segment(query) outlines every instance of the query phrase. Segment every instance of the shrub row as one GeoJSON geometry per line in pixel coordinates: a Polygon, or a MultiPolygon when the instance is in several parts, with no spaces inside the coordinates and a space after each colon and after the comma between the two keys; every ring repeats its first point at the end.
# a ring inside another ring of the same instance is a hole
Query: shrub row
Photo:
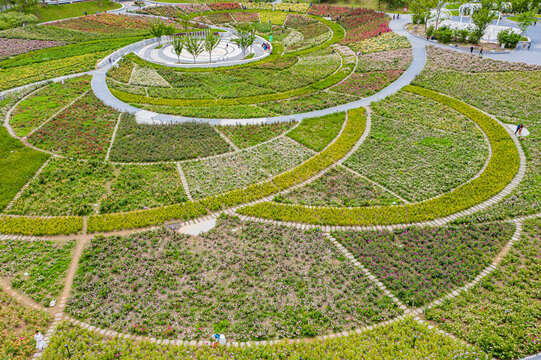
{"type": "Polygon", "coordinates": [[[89,217],[87,227],[87,232],[103,232],[115,230],[145,227],[160,224],[169,220],[182,219],[186,220],[206,215],[208,210],[215,211],[257,200],[276,193],[280,190],[302,182],[321,171],[345,155],[362,135],[366,124],[365,108],[350,110],[348,121],[342,133],[335,142],[322,152],[293,169],[277,176],[271,181],[251,185],[243,189],[238,189],[222,194],[205,198],[199,201],[192,201],[154,209],[115,214],[97,215],[89,217]]]}
{"type": "Polygon", "coordinates": [[[486,200],[500,192],[513,178],[518,170],[520,162],[517,149],[508,132],[492,118],[480,111],[460,101],[423,88],[408,85],[404,90],[435,100],[460,112],[479,125],[487,136],[492,147],[493,153],[485,170],[479,177],[439,197],[419,203],[387,207],[351,208],[337,208],[333,207],[317,208],[310,208],[299,205],[287,205],[275,203],[262,203],[240,209],[238,213],[246,215],[272,219],[326,225],[374,225],[407,223],[437,219],[469,208],[486,200]]]}
{"type": "Polygon", "coordinates": [[[37,236],[46,235],[70,234],[79,232],[83,227],[83,221],[81,217],[57,217],[45,218],[15,217],[7,216],[5,217],[0,217],[0,234],[10,234],[33,235],[37,236]]]}

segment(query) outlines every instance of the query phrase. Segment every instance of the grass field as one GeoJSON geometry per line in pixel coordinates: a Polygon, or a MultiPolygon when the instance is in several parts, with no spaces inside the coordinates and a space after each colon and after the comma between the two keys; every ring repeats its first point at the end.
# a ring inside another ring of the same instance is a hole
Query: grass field
{"type": "MultiPolygon", "coordinates": [[[[102,0],[100,5],[95,1],[87,1],[69,4],[39,6],[38,13],[39,22],[45,22],[70,18],[79,16],[83,16],[85,11],[89,14],[95,14],[97,11],[102,12],[119,8],[122,6],[109,0],[102,0]]],[[[25,10],[25,12],[32,14],[36,14],[33,7],[25,10]]]]}

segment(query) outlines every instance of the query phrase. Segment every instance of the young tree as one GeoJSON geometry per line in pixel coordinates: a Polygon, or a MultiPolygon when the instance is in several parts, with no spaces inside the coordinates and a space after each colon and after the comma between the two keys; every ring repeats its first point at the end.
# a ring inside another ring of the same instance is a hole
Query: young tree
{"type": "Polygon", "coordinates": [[[161,44],[161,38],[164,34],[165,28],[165,26],[162,21],[158,20],[150,22],[149,23],[149,28],[150,32],[154,37],[158,37],[159,41],[160,46],[161,44]]]}
{"type": "Polygon", "coordinates": [[[409,0],[408,3],[409,10],[412,12],[412,19],[414,23],[421,23],[421,24],[425,23],[430,15],[430,11],[431,9],[430,4],[428,0],[409,0]]]}
{"type": "Polygon", "coordinates": [[[448,0],[432,0],[428,2],[429,9],[428,11],[433,8],[435,11],[436,24],[435,25],[435,31],[439,30],[438,29],[439,23],[441,16],[443,10],[447,1],[448,0]]]}
{"type": "Polygon", "coordinates": [[[197,36],[187,36],[185,42],[184,48],[192,55],[194,60],[194,65],[196,61],[196,57],[200,55],[204,48],[203,47],[203,43],[202,39],[197,36]]]}
{"type": "Polygon", "coordinates": [[[246,50],[251,46],[252,46],[255,41],[256,37],[255,33],[255,29],[252,24],[246,23],[241,23],[236,28],[236,34],[238,38],[231,40],[239,45],[243,52],[243,56],[246,57],[246,50]]]}
{"type": "Polygon", "coordinates": [[[180,55],[182,52],[185,46],[186,41],[186,37],[182,36],[178,36],[174,37],[171,43],[173,48],[174,53],[177,55],[180,64],[180,55]]]}
{"type": "Polygon", "coordinates": [[[519,14],[518,19],[518,25],[522,32],[521,34],[524,35],[528,27],[534,24],[537,20],[535,16],[535,9],[519,14]]]}
{"type": "Polygon", "coordinates": [[[485,32],[489,24],[494,20],[496,16],[495,16],[494,12],[487,7],[483,6],[477,11],[472,14],[472,21],[476,28],[475,28],[474,32],[480,40],[485,32]]]}
{"type": "Polygon", "coordinates": [[[214,35],[212,32],[208,32],[208,33],[204,40],[204,47],[207,52],[209,52],[210,59],[209,59],[211,63],[212,61],[212,52],[218,45],[220,41],[219,37],[214,35]]]}
{"type": "Polygon", "coordinates": [[[171,24],[164,25],[163,35],[170,36],[174,35],[177,31],[177,29],[173,23],[169,23],[171,24]]]}

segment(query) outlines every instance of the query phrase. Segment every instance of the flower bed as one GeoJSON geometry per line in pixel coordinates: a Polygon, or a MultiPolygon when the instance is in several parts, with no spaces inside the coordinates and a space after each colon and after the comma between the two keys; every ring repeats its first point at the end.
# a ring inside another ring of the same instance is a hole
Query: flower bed
{"type": "Polygon", "coordinates": [[[514,231],[514,225],[507,223],[492,223],[492,224],[451,227],[423,228],[410,228],[391,231],[337,232],[332,235],[349,250],[361,264],[367,268],[396,296],[407,304],[416,307],[429,303],[471,281],[485,268],[489,265],[501,249],[510,239],[514,231]]]}
{"type": "Polygon", "coordinates": [[[257,147],[222,157],[184,163],[182,166],[193,198],[201,198],[205,196],[213,195],[239,188],[267,179],[272,176],[292,168],[309,158],[311,153],[303,147],[287,138],[280,138],[257,147]]]}
{"type": "Polygon", "coordinates": [[[132,333],[187,340],[207,339],[216,331],[227,334],[229,341],[316,336],[323,333],[347,330],[393,317],[402,311],[376,287],[318,231],[306,231],[251,222],[244,223],[233,217],[223,217],[218,220],[217,227],[188,241],[188,236],[164,229],[125,237],[99,237],[84,251],[74,283],[74,294],[67,304],[66,311],[76,317],[94,324],[132,333]],[[114,267],[130,269],[121,273],[110,271],[114,267]],[[165,296],[155,296],[155,290],[162,292],[165,296]],[[113,313],[104,309],[116,309],[113,313]]]}
{"type": "Polygon", "coordinates": [[[317,22],[318,21],[306,15],[294,14],[288,14],[287,18],[284,24],[284,27],[299,28],[307,25],[312,24],[317,22]]]}
{"type": "Polygon", "coordinates": [[[391,30],[388,26],[389,18],[381,18],[365,24],[362,24],[357,27],[347,30],[346,36],[340,41],[341,44],[346,45],[358,43],[364,40],[379,36],[383,34],[391,32],[391,30]]]}
{"type": "Polygon", "coordinates": [[[113,67],[108,70],[107,75],[108,76],[113,79],[128,84],[134,67],[134,63],[129,60],[122,58],[118,63],[118,65],[113,67]]]}
{"type": "Polygon", "coordinates": [[[278,136],[292,128],[296,124],[293,120],[289,122],[281,122],[257,125],[231,125],[217,126],[217,130],[230,139],[237,147],[242,149],[254,146],[278,136]]]}
{"type": "Polygon", "coordinates": [[[541,221],[537,219],[525,222],[525,233],[522,239],[514,244],[509,253],[502,261],[497,269],[481,281],[480,285],[472,288],[458,297],[428,310],[426,314],[427,318],[438,323],[441,328],[473,344],[477,344],[492,356],[501,359],[515,359],[538,353],[541,349],[539,319],[541,304],[538,294],[541,288],[541,283],[539,278],[541,253],[541,221]]]}
{"type": "Polygon", "coordinates": [[[485,133],[492,147],[492,156],[485,169],[477,178],[437,198],[419,203],[383,208],[377,207],[344,209],[330,208],[308,208],[300,206],[292,206],[269,203],[264,203],[242,208],[236,212],[246,215],[289,221],[295,221],[319,224],[346,225],[366,225],[408,223],[429,220],[453,214],[459,211],[469,208],[486,200],[500,192],[514,178],[519,166],[519,159],[518,152],[512,140],[508,134],[497,122],[487,115],[459,101],[434,92],[429,90],[411,86],[407,86],[408,91],[433,99],[462,113],[478,124],[485,133]]]}
{"type": "Polygon", "coordinates": [[[274,10],[276,11],[297,12],[302,13],[306,13],[309,9],[311,4],[307,3],[277,3],[275,4],[274,5],[274,10]]]}
{"type": "Polygon", "coordinates": [[[286,14],[282,12],[277,12],[263,11],[258,13],[261,21],[261,23],[269,23],[273,24],[282,26],[286,20],[287,14],[286,14]]]}
{"type": "Polygon", "coordinates": [[[28,26],[8,29],[1,32],[2,38],[33,40],[50,41],[78,42],[94,40],[102,38],[109,38],[114,35],[108,34],[100,34],[84,32],[68,29],[64,29],[56,27],[36,25],[26,25],[28,26]]]}
{"type": "Polygon", "coordinates": [[[405,71],[409,66],[413,57],[412,51],[409,47],[404,49],[394,50],[366,54],[359,57],[359,62],[356,71],[362,73],[373,71],[379,71],[400,70],[405,71]]]}
{"type": "Polygon", "coordinates": [[[355,73],[341,83],[331,88],[331,90],[339,93],[343,93],[357,97],[367,97],[376,93],[386,87],[397,79],[402,75],[403,70],[389,70],[385,71],[377,71],[365,73],[355,73]]]}
{"type": "Polygon", "coordinates": [[[93,93],[88,93],[52,119],[52,120],[28,137],[28,141],[38,147],[63,154],[70,157],[89,158],[104,158],[110,143],[115,123],[118,117],[118,113],[98,100],[93,93]]]}
{"type": "Polygon", "coordinates": [[[64,84],[60,83],[54,83],[41,89],[24,100],[20,103],[11,114],[10,119],[10,125],[18,136],[25,136],[39,126],[45,121],[80,96],[86,91],[90,90],[90,76],[84,76],[68,80],[64,84]],[[53,97],[49,96],[54,93],[53,97]]]}
{"type": "Polygon", "coordinates": [[[230,13],[212,13],[204,16],[213,24],[219,25],[221,24],[234,23],[235,21],[230,13]]]}
{"type": "Polygon", "coordinates": [[[71,57],[64,59],[53,60],[46,62],[32,64],[4,69],[0,69],[0,91],[60,76],[92,70],[98,60],[104,57],[109,52],[99,52],[71,57]]]}
{"type": "Polygon", "coordinates": [[[209,124],[199,123],[166,124],[162,125],[137,124],[134,116],[125,114],[121,119],[110,155],[111,161],[128,162],[174,161],[214,155],[224,153],[232,150],[229,144],[223,140],[220,136],[209,124]]]}
{"type": "Polygon", "coordinates": [[[259,14],[254,12],[237,12],[231,14],[235,20],[236,21],[240,23],[241,22],[259,22],[259,14]]]}
{"type": "Polygon", "coordinates": [[[11,287],[25,294],[44,306],[48,306],[51,301],[57,299],[64,287],[64,281],[70,262],[72,250],[76,242],[72,241],[61,243],[49,241],[7,240],[5,241],[0,241],[0,276],[9,279],[11,287]]]}
{"type": "Polygon", "coordinates": [[[263,103],[260,106],[265,109],[267,109],[278,114],[294,114],[302,112],[307,112],[319,110],[350,102],[357,99],[353,97],[345,97],[343,94],[329,93],[321,91],[292,98],[263,103]]]}
{"type": "Polygon", "coordinates": [[[0,327],[0,357],[13,360],[25,360],[30,358],[35,353],[36,349],[35,342],[33,338],[36,330],[45,333],[50,316],[47,312],[40,311],[25,307],[2,291],[0,289],[0,323],[3,327],[0,327]]]}
{"type": "Polygon", "coordinates": [[[30,183],[28,187],[15,202],[8,213],[26,215],[56,216],[69,215],[87,215],[95,212],[99,200],[106,191],[106,182],[113,179],[113,168],[109,165],[91,162],[79,162],[62,159],[55,159],[50,162],[36,179],[30,183]]]}
{"type": "Polygon", "coordinates": [[[187,199],[176,164],[164,164],[166,165],[146,166],[125,166],[117,167],[118,174],[112,182],[110,186],[110,192],[101,200],[99,209],[100,213],[108,213],[153,208],[187,201],[187,199]]]}
{"type": "Polygon", "coordinates": [[[430,358],[471,360],[486,359],[487,355],[478,349],[455,340],[409,318],[384,326],[371,328],[361,332],[342,337],[329,337],[324,340],[304,341],[287,343],[283,342],[252,347],[231,347],[213,349],[210,345],[210,341],[203,346],[178,346],[158,344],[147,341],[137,341],[105,337],[94,332],[64,322],[60,324],[43,356],[44,360],[68,359],[64,344],[74,344],[70,349],[73,357],[82,358],[86,356],[98,357],[102,354],[129,354],[134,357],[159,359],[168,356],[181,360],[198,358],[207,359],[223,357],[244,360],[272,358],[285,359],[307,359],[322,360],[327,358],[330,353],[345,359],[353,358],[359,354],[366,360],[397,359],[405,354],[412,359],[430,358]],[[417,337],[414,341],[413,333],[417,337]]]}
{"type": "Polygon", "coordinates": [[[339,167],[330,170],[321,177],[300,188],[298,188],[284,195],[279,195],[275,197],[274,201],[288,204],[297,204],[313,206],[333,206],[342,207],[365,206],[386,205],[400,203],[401,201],[380,188],[355,175],[343,168],[339,167]]]}
{"type": "Polygon", "coordinates": [[[155,69],[148,67],[140,67],[139,65],[135,65],[133,69],[131,77],[129,80],[130,84],[137,85],[145,86],[166,87],[170,87],[169,83],[161,77],[155,69]]]}
{"type": "Polygon", "coordinates": [[[141,104],[137,107],[154,112],[190,117],[213,118],[234,119],[255,118],[275,116],[276,114],[256,106],[250,105],[222,106],[186,106],[182,107],[177,105],[171,106],[165,106],[143,105],[141,104]]]}
{"type": "Polygon", "coordinates": [[[0,59],[17,55],[32,51],[51,47],[60,46],[64,44],[63,42],[55,41],[37,40],[15,39],[4,38],[0,38],[0,59]]]}
{"type": "Polygon", "coordinates": [[[338,6],[326,5],[314,4],[309,8],[308,14],[323,17],[329,17],[334,18],[345,15],[353,11],[353,8],[344,6],[338,6]]]}
{"type": "Polygon", "coordinates": [[[211,10],[215,11],[230,10],[240,10],[241,8],[239,4],[240,3],[228,2],[214,2],[216,3],[212,3],[208,4],[211,10]]]}
{"type": "Polygon", "coordinates": [[[241,5],[243,9],[254,10],[272,10],[272,4],[268,3],[260,2],[242,2],[241,5]]]}
{"type": "Polygon", "coordinates": [[[364,54],[377,53],[384,52],[388,52],[392,50],[397,50],[407,48],[411,48],[411,44],[407,38],[403,36],[397,34],[393,32],[387,32],[378,36],[363,40],[359,43],[354,43],[349,45],[351,49],[357,52],[360,51],[364,54]]]}
{"type": "Polygon", "coordinates": [[[345,120],[345,113],[342,112],[320,117],[304,119],[298,126],[286,135],[313,150],[319,152],[333,140],[338,134],[345,120]]]}
{"type": "Polygon", "coordinates": [[[59,21],[47,24],[47,26],[53,26],[86,32],[103,33],[113,33],[118,36],[119,34],[134,35],[134,32],[148,33],[149,29],[149,22],[147,18],[124,15],[118,15],[106,13],[102,13],[100,14],[92,15],[59,21]]]}

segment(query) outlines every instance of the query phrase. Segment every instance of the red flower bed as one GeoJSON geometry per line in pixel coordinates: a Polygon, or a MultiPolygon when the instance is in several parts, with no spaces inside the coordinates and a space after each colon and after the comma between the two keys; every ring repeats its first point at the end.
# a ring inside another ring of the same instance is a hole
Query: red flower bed
{"type": "Polygon", "coordinates": [[[324,17],[330,17],[335,18],[341,15],[345,15],[351,12],[353,9],[350,7],[335,6],[314,4],[310,8],[307,14],[314,15],[324,17]]]}
{"type": "Polygon", "coordinates": [[[351,13],[346,16],[343,16],[338,22],[345,28],[349,30],[350,29],[365,25],[365,24],[369,23],[378,19],[386,18],[387,16],[382,13],[377,13],[372,10],[364,9],[357,9],[351,13]]]}
{"type": "Polygon", "coordinates": [[[391,30],[388,26],[388,18],[381,18],[363,25],[352,29],[348,29],[346,36],[341,42],[341,44],[348,45],[346,44],[357,43],[366,39],[378,36],[384,33],[391,32],[391,30]]]}
{"type": "Polygon", "coordinates": [[[22,39],[18,39],[0,38],[0,59],[7,57],[16,55],[32,51],[51,47],[60,46],[64,44],[64,42],[54,41],[32,40],[22,39]]]}
{"type": "Polygon", "coordinates": [[[241,9],[239,3],[225,2],[223,3],[211,3],[207,5],[214,11],[225,10],[232,10],[241,9]]]}

